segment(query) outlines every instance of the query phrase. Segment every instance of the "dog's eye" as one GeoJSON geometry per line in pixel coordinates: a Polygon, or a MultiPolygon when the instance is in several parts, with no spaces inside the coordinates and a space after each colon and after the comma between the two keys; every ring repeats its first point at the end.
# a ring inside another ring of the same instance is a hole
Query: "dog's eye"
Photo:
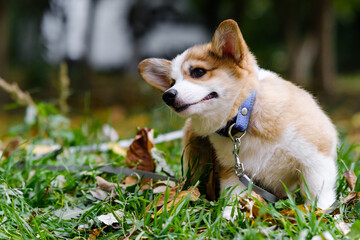
{"type": "Polygon", "coordinates": [[[176,81],[175,79],[171,79],[170,83],[170,87],[173,87],[175,85],[176,81]]]}
{"type": "Polygon", "coordinates": [[[206,70],[202,68],[193,68],[195,69],[191,69],[190,72],[190,76],[193,78],[199,78],[206,74],[206,70]]]}

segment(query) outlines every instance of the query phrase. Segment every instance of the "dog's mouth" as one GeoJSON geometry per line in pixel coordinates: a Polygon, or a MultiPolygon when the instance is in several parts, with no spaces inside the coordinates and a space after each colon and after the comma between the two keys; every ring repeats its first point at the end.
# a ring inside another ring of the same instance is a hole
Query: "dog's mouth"
{"type": "Polygon", "coordinates": [[[186,104],[179,106],[178,107],[174,106],[174,110],[179,113],[180,112],[184,111],[185,110],[189,107],[196,104],[203,102],[204,102],[211,99],[219,97],[217,96],[219,95],[215,92],[212,92],[206,96],[201,100],[197,102],[188,104],[186,104]]]}

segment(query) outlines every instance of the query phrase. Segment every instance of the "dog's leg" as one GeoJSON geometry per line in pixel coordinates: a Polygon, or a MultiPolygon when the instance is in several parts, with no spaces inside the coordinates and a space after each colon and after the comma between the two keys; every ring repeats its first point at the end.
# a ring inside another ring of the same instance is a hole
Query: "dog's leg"
{"type": "MultiPolygon", "coordinates": [[[[336,166],[333,159],[329,157],[318,156],[317,158],[312,161],[313,166],[309,167],[305,167],[301,170],[304,177],[307,186],[311,195],[312,199],[318,198],[317,206],[322,209],[325,209],[331,206],[331,204],[335,201],[336,197],[335,191],[334,189],[337,177],[337,171],[336,166]]],[[[301,189],[301,195],[306,196],[304,183],[302,180],[301,189]]]]}
{"type": "Polygon", "coordinates": [[[220,171],[219,176],[221,176],[220,181],[220,190],[222,193],[230,186],[236,186],[231,193],[230,199],[230,203],[232,206],[226,206],[223,212],[223,218],[233,221],[238,215],[238,211],[237,208],[234,209],[234,214],[232,217],[231,214],[233,210],[233,207],[237,206],[238,202],[238,197],[246,194],[246,190],[244,193],[245,186],[241,183],[239,179],[236,175],[233,167],[229,167],[231,168],[220,168],[220,171]]]}

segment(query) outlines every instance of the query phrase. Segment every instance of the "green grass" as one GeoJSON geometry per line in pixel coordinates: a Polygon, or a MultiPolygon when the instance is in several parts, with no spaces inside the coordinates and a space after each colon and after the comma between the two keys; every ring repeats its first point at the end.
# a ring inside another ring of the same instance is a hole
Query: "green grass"
{"type": "MultiPolygon", "coordinates": [[[[96,190],[96,176],[100,176],[111,182],[120,183],[125,176],[102,173],[94,170],[71,172],[66,170],[54,171],[41,168],[40,165],[58,165],[62,166],[107,164],[113,166],[125,166],[124,157],[111,152],[75,153],[71,154],[66,150],[71,146],[98,143],[107,140],[101,132],[102,123],[87,118],[81,125],[75,128],[70,127],[67,120],[58,115],[54,110],[42,113],[32,125],[22,125],[11,128],[10,136],[22,136],[22,144],[7,157],[1,155],[0,162],[0,239],[88,239],[95,229],[100,229],[105,226],[98,220],[98,216],[119,210],[125,214],[118,219],[120,226],[116,229],[109,225],[101,231],[97,239],[121,239],[127,237],[135,239],[147,238],[154,239],[310,239],[315,236],[329,234],[335,239],[346,239],[344,235],[335,224],[342,221],[352,224],[351,238],[360,236],[360,201],[339,204],[339,212],[335,216],[328,214],[319,215],[314,208],[304,212],[299,209],[297,200],[290,194],[288,199],[264,206],[260,210],[261,215],[255,219],[248,219],[245,213],[240,213],[239,217],[232,222],[222,219],[222,212],[225,206],[229,205],[229,199],[225,193],[217,201],[208,201],[202,196],[198,201],[191,201],[189,195],[168,211],[158,214],[156,207],[152,207],[147,212],[146,207],[160,194],[154,194],[151,190],[141,191],[139,185],[115,188],[119,197],[101,201],[92,196],[90,190],[96,190]],[[31,154],[31,146],[38,144],[56,144],[64,146],[63,151],[56,156],[51,156],[35,160],[31,154]],[[293,210],[296,214],[290,218],[279,213],[285,209],[293,210]],[[77,229],[82,225],[93,221],[92,229],[77,229]],[[31,135],[33,129],[37,129],[37,135],[31,135]]],[[[359,175],[360,169],[357,152],[358,148],[344,143],[338,153],[339,178],[337,184],[338,199],[343,199],[349,192],[345,179],[341,174],[349,168],[359,175]]],[[[156,147],[165,153],[168,164],[179,178],[181,174],[180,166],[181,152],[180,140],[157,145],[156,147]]]]}

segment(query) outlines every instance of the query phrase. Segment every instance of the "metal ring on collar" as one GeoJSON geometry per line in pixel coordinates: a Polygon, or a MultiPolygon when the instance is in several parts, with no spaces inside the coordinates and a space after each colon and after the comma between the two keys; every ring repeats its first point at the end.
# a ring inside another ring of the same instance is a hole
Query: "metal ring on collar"
{"type": "Polygon", "coordinates": [[[235,138],[236,139],[240,140],[246,133],[246,131],[242,132],[239,132],[242,134],[238,137],[234,138],[235,137],[231,134],[232,130],[232,129],[235,125],[235,123],[234,123],[229,127],[228,131],[228,135],[233,142],[235,142],[235,138]]]}

